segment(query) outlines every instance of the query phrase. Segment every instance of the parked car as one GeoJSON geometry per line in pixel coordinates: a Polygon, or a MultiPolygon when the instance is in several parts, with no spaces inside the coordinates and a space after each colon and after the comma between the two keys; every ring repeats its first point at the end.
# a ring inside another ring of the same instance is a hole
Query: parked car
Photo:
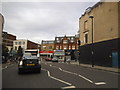
{"type": "Polygon", "coordinates": [[[26,72],[35,71],[39,73],[40,73],[41,69],[41,64],[39,59],[37,58],[39,57],[33,56],[25,56],[22,58],[23,59],[19,61],[18,66],[18,72],[19,74],[23,72],[26,72]]]}
{"type": "Polygon", "coordinates": [[[53,57],[52,60],[52,62],[58,62],[58,58],[57,57],[53,57]]]}
{"type": "Polygon", "coordinates": [[[52,61],[52,58],[48,57],[44,59],[47,61],[52,61]]]}

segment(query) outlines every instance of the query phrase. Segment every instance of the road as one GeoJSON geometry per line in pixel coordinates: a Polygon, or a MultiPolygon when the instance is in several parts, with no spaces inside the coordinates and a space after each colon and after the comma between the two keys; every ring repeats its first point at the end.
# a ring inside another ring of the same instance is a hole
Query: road
{"type": "Polygon", "coordinates": [[[20,74],[20,76],[17,72],[17,64],[11,64],[6,67],[4,66],[2,70],[2,87],[5,88],[60,88],[64,89],[69,88],[118,88],[118,78],[119,78],[117,73],[115,73],[107,71],[99,70],[90,68],[86,68],[78,65],[69,64],[65,63],[61,63],[41,61],[42,69],[41,73],[28,73],[20,74]]]}

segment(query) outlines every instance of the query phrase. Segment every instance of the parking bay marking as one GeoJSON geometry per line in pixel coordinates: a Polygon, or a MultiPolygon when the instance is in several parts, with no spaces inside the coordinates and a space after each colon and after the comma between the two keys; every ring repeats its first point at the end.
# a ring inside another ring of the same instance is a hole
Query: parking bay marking
{"type": "Polygon", "coordinates": [[[55,66],[54,66],[50,64],[51,67],[53,67],[57,68],[61,71],[75,75],[76,75],[86,80],[91,83],[95,84],[96,85],[105,85],[107,83],[103,82],[99,82],[95,83],[91,80],[79,74],[68,71],[62,69],[62,68],[55,66]]]}
{"type": "Polygon", "coordinates": [[[69,86],[65,87],[60,88],[62,89],[66,89],[75,88],[75,86],[69,86]]]}
{"type": "Polygon", "coordinates": [[[98,85],[103,85],[107,83],[104,82],[99,82],[94,84],[98,85]]]}
{"type": "MultiPolygon", "coordinates": [[[[75,86],[72,86],[72,84],[68,82],[62,80],[55,77],[51,76],[49,71],[45,69],[42,68],[42,70],[47,71],[48,76],[53,79],[63,83],[69,85],[68,87],[71,86],[75,88],[75,86]]],[[[63,86],[63,88],[64,88],[64,87],[63,86]]]]}

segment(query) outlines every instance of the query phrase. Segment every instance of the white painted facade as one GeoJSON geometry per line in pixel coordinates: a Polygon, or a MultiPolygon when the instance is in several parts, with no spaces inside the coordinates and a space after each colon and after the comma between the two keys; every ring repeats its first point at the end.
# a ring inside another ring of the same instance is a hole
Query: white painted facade
{"type": "Polygon", "coordinates": [[[18,50],[18,49],[20,45],[23,49],[23,50],[27,49],[27,41],[29,40],[17,40],[13,41],[13,48],[14,50],[18,50]]]}

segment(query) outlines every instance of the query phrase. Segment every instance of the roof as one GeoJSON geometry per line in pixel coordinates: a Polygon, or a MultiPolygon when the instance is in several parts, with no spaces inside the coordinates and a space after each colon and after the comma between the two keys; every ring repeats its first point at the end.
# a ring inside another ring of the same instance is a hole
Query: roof
{"type": "Polygon", "coordinates": [[[68,36],[64,35],[66,36],[56,37],[54,38],[59,38],[70,37],[76,37],[74,36],[68,36]]]}
{"type": "Polygon", "coordinates": [[[82,16],[83,17],[86,13],[90,13],[93,9],[97,7],[101,4],[103,3],[102,0],[96,3],[96,4],[91,7],[88,7],[84,13],[84,14],[81,15],[80,20],[82,16]]]}

